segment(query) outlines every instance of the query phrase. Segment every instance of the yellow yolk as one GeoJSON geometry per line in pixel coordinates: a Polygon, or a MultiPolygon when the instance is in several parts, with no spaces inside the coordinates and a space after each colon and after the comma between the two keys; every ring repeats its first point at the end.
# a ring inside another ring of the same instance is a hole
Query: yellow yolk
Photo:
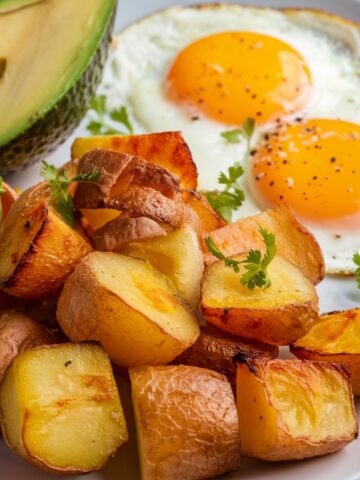
{"type": "Polygon", "coordinates": [[[281,126],[273,132],[266,135],[264,140],[260,145],[253,158],[251,170],[256,190],[267,204],[274,205],[285,201],[300,215],[312,219],[332,219],[349,216],[360,213],[360,125],[349,123],[344,121],[328,119],[316,119],[305,122],[281,126]]]}
{"type": "Polygon", "coordinates": [[[184,104],[194,111],[201,113],[212,119],[228,124],[241,125],[249,116],[255,119],[258,124],[281,116],[295,112],[304,107],[312,92],[311,75],[304,59],[295,49],[279,39],[257,33],[229,31],[208,36],[191,44],[179,53],[169,70],[166,83],[166,91],[171,100],[184,104]]]}

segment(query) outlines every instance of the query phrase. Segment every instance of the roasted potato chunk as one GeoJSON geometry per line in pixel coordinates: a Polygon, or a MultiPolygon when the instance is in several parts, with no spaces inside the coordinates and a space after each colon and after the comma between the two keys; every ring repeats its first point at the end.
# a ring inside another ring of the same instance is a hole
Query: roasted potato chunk
{"type": "Polygon", "coordinates": [[[66,282],[58,303],[57,318],[66,335],[73,341],[96,340],[101,342],[113,362],[124,367],[151,364],[166,364],[195,342],[199,334],[199,328],[195,317],[187,303],[179,294],[170,280],[152,267],[148,262],[120,254],[107,252],[94,252],[86,257],[66,282]]]}
{"type": "Polygon", "coordinates": [[[127,441],[126,425],[116,385],[108,358],[100,346],[93,344],[64,344],[38,348],[21,354],[13,362],[0,389],[0,404],[1,424],[5,440],[19,455],[43,468],[51,471],[67,473],[83,473],[101,468],[122,443],[127,441]]]}
{"type": "Polygon", "coordinates": [[[193,480],[209,478],[236,469],[239,463],[240,451],[237,413],[233,394],[230,385],[225,376],[213,371],[189,366],[132,367],[130,374],[139,448],[142,480],[193,480]]]}
{"type": "Polygon", "coordinates": [[[0,224],[3,222],[11,207],[15,201],[18,195],[17,194],[9,185],[4,182],[3,181],[2,186],[4,188],[5,192],[0,195],[1,208],[2,214],[0,217],[0,224]]]}
{"type": "Polygon", "coordinates": [[[72,160],[75,161],[79,159],[87,152],[97,148],[134,155],[144,158],[148,161],[161,166],[178,176],[182,187],[195,190],[197,186],[197,170],[189,149],[182,136],[179,132],[165,132],[142,135],[118,136],[99,136],[87,138],[79,138],[74,141],[72,148],[72,160]]]}
{"type": "Polygon", "coordinates": [[[325,361],[333,363],[338,363],[346,365],[351,375],[351,382],[354,395],[360,395],[360,341],[358,333],[360,329],[360,308],[346,311],[336,312],[323,315],[320,318],[303,337],[296,341],[294,345],[290,347],[292,353],[301,359],[306,359],[316,361],[325,361]]]}
{"type": "Polygon", "coordinates": [[[179,292],[188,302],[194,309],[198,306],[200,295],[200,284],[204,269],[204,264],[203,257],[198,238],[194,231],[189,226],[185,226],[165,236],[139,242],[134,242],[127,245],[122,250],[125,254],[140,258],[147,260],[157,269],[162,273],[170,278],[179,292]]]}
{"type": "Polygon", "coordinates": [[[237,402],[239,419],[240,439],[242,455],[271,461],[299,459],[321,455],[339,450],[356,438],[358,429],[357,421],[348,373],[344,366],[331,364],[324,362],[313,362],[297,360],[244,359],[237,367],[237,402]]]}
{"type": "Polygon", "coordinates": [[[235,392],[236,378],[236,366],[233,359],[236,355],[241,354],[250,357],[276,358],[278,355],[278,347],[258,342],[252,340],[244,339],[227,334],[209,325],[201,326],[201,332],[197,341],[172,362],[175,364],[181,364],[207,368],[217,371],[226,375],[235,392]]]}
{"type": "MultiPolygon", "coordinates": [[[[240,283],[240,275],[244,272],[240,265],[240,273],[236,273],[231,269],[226,267],[224,261],[219,261],[207,267],[203,281],[202,290],[201,309],[205,319],[210,323],[224,331],[236,335],[275,345],[288,345],[302,336],[306,333],[318,316],[318,300],[315,288],[311,281],[306,277],[292,264],[280,256],[276,256],[268,267],[268,273],[272,283],[269,288],[257,288],[250,290],[240,283]]],[[[233,257],[240,261],[247,257],[245,255],[233,257]]]]}
{"type": "Polygon", "coordinates": [[[43,182],[27,190],[17,199],[6,218],[0,233],[0,287],[4,292],[14,296],[29,299],[38,299],[47,298],[60,290],[67,277],[83,257],[93,250],[88,241],[81,235],[66,224],[62,220],[49,205],[51,195],[51,191],[47,182],[43,182]]]}
{"type": "MultiPolygon", "coordinates": [[[[259,231],[260,226],[275,234],[278,253],[286,259],[295,265],[315,284],[319,283],[324,276],[324,262],[321,250],[315,238],[304,226],[300,224],[291,210],[283,204],[271,210],[266,211],[251,217],[241,219],[216,231],[211,232],[211,236],[216,244],[226,256],[231,256],[249,251],[251,249],[257,249],[264,250],[264,244],[263,239],[259,231]]],[[[206,263],[210,264],[216,260],[207,249],[205,243],[203,243],[203,249],[206,263]]]]}

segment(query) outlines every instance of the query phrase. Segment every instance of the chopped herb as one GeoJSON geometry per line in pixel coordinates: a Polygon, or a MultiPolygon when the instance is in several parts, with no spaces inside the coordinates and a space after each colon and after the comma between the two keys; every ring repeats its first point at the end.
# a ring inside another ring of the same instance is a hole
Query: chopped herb
{"type": "Polygon", "coordinates": [[[358,288],[360,289],[360,254],[359,252],[355,252],[353,256],[353,261],[357,267],[357,268],[355,271],[356,279],[358,288]]]}
{"type": "MultiPolygon", "coordinates": [[[[226,267],[233,269],[235,273],[239,273],[240,270],[239,265],[244,265],[245,271],[240,278],[240,282],[244,285],[248,287],[249,290],[253,290],[256,286],[260,288],[267,288],[271,286],[271,280],[268,275],[267,268],[275,256],[276,252],[275,235],[260,227],[259,231],[264,240],[266,247],[266,253],[263,255],[260,250],[250,250],[245,260],[239,261],[225,256],[216,245],[214,241],[210,236],[204,239],[210,253],[217,258],[224,261],[226,267]]],[[[360,265],[360,254],[359,256],[359,267],[360,265]]]]}
{"type": "Polygon", "coordinates": [[[50,182],[52,193],[50,201],[51,204],[64,220],[71,228],[75,228],[76,222],[74,213],[72,197],[68,190],[69,190],[70,184],[74,182],[95,182],[100,175],[100,171],[95,171],[89,174],[78,174],[71,178],[67,177],[64,169],[59,170],[53,165],[49,164],[43,160],[42,165],[41,176],[50,182]]]}
{"type": "Polygon", "coordinates": [[[238,143],[240,142],[242,137],[243,137],[243,130],[239,128],[231,130],[221,132],[221,136],[230,143],[238,143]]]}
{"type": "Polygon", "coordinates": [[[125,106],[107,112],[106,107],[106,95],[98,95],[93,98],[90,109],[94,111],[98,118],[89,122],[86,128],[93,135],[118,135],[133,134],[134,131],[129,118],[127,110],[125,106]],[[109,116],[115,122],[120,123],[127,131],[119,130],[110,125],[107,118],[109,116]]]}
{"type": "Polygon", "coordinates": [[[1,198],[1,196],[4,192],[5,194],[5,189],[3,185],[3,179],[0,175],[0,223],[2,222],[3,210],[1,198]]]}
{"type": "Polygon", "coordinates": [[[248,153],[250,152],[250,148],[251,140],[255,130],[255,120],[249,116],[245,120],[241,128],[238,128],[226,131],[221,132],[221,136],[230,143],[239,143],[242,138],[246,138],[248,153]]]}

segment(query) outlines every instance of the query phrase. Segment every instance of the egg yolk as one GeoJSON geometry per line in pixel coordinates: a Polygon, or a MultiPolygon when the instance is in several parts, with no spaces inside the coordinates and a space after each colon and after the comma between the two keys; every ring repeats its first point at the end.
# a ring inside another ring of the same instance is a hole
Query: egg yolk
{"type": "Polygon", "coordinates": [[[347,217],[360,212],[360,125],[349,123],[344,121],[328,119],[315,119],[295,124],[284,125],[267,135],[253,156],[251,172],[254,182],[255,189],[265,203],[273,205],[286,201],[299,215],[312,219],[335,219],[341,217],[347,217]]]}
{"type": "Polygon", "coordinates": [[[194,111],[201,113],[210,118],[227,124],[240,125],[249,117],[256,119],[256,123],[262,123],[283,115],[293,113],[304,107],[310,96],[312,89],[312,81],[310,72],[303,57],[292,47],[279,39],[257,33],[228,31],[211,35],[194,42],[179,53],[168,71],[166,83],[166,91],[171,100],[184,104],[194,111]]]}

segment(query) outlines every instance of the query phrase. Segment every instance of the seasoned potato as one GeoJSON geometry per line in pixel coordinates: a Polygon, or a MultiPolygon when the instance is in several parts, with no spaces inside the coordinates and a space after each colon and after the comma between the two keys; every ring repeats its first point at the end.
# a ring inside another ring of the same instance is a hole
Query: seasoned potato
{"type": "Polygon", "coordinates": [[[67,473],[83,473],[101,468],[122,443],[127,440],[127,429],[116,385],[108,358],[100,346],[93,344],[63,344],[46,347],[42,347],[20,354],[14,361],[8,371],[0,390],[0,404],[1,424],[5,440],[22,457],[48,470],[67,473]]]}
{"type": "Polygon", "coordinates": [[[74,141],[72,148],[72,159],[75,161],[79,159],[87,152],[97,148],[130,154],[139,156],[148,161],[161,166],[178,176],[182,187],[190,189],[196,189],[197,185],[197,170],[189,149],[182,136],[179,132],[164,132],[141,135],[119,136],[99,136],[87,138],[79,138],[74,141]]]}
{"type": "Polygon", "coordinates": [[[17,194],[9,185],[4,182],[3,182],[2,186],[5,190],[5,192],[4,193],[0,195],[0,200],[2,207],[2,218],[0,219],[0,223],[2,223],[3,222],[11,207],[15,201],[18,195],[17,194]]]}
{"type": "Polygon", "coordinates": [[[194,308],[198,306],[200,295],[200,284],[204,269],[204,263],[202,253],[197,236],[188,225],[165,236],[139,242],[134,242],[127,245],[122,250],[125,254],[140,258],[147,260],[157,269],[162,273],[170,278],[180,293],[188,302],[194,308]]]}
{"type": "Polygon", "coordinates": [[[327,361],[333,363],[340,363],[346,365],[351,375],[351,381],[354,395],[360,395],[360,340],[359,336],[360,326],[360,308],[346,311],[335,312],[321,316],[318,322],[313,325],[310,330],[291,347],[291,352],[299,358],[317,361],[327,361]]]}
{"type": "Polygon", "coordinates": [[[196,366],[211,369],[217,371],[226,375],[234,390],[236,382],[236,367],[233,359],[236,355],[241,354],[250,357],[255,357],[276,358],[278,355],[278,347],[258,342],[252,340],[244,339],[227,334],[209,325],[201,327],[201,332],[197,341],[188,349],[173,361],[172,363],[196,366]]]}
{"type": "MultiPolygon", "coordinates": [[[[240,283],[240,276],[243,272],[240,265],[240,273],[236,273],[231,269],[226,267],[224,261],[219,261],[207,267],[203,281],[202,290],[201,309],[206,320],[222,330],[232,334],[247,338],[251,338],[262,342],[277,345],[288,345],[304,335],[318,316],[318,300],[315,288],[311,281],[306,277],[292,264],[280,256],[276,256],[267,269],[272,283],[269,288],[257,288],[250,290],[240,283]]],[[[242,261],[247,255],[233,257],[242,261]]]]}
{"type": "Polygon", "coordinates": [[[344,367],[323,362],[311,362],[303,360],[271,360],[259,359],[245,359],[237,366],[237,400],[239,420],[241,451],[242,455],[271,461],[299,459],[321,455],[339,450],[356,438],[358,429],[356,416],[348,373],[344,367]]]}
{"type": "Polygon", "coordinates": [[[0,385],[3,380],[6,370],[17,355],[22,352],[33,348],[40,345],[44,345],[54,343],[55,339],[51,333],[44,327],[22,313],[14,311],[0,315],[0,385]]]}
{"type": "Polygon", "coordinates": [[[92,251],[92,247],[84,237],[64,223],[60,217],[49,206],[51,191],[47,182],[43,182],[27,190],[17,199],[6,218],[0,233],[0,287],[4,292],[14,296],[29,299],[47,298],[57,292],[61,288],[67,277],[83,257],[92,251]]]}
{"type": "Polygon", "coordinates": [[[225,376],[213,371],[189,366],[132,367],[130,374],[137,432],[142,480],[193,480],[209,478],[237,469],[239,463],[240,451],[237,413],[233,394],[230,385],[225,376]]]}
{"type": "Polygon", "coordinates": [[[190,308],[177,291],[170,280],[152,267],[148,262],[120,254],[107,252],[94,252],[86,257],[66,282],[58,303],[57,318],[66,335],[73,341],[96,340],[101,342],[113,362],[122,366],[127,366],[166,364],[195,342],[199,334],[198,324],[190,308]]]}
{"type": "MultiPolygon", "coordinates": [[[[278,254],[279,254],[295,265],[315,284],[319,283],[324,276],[324,262],[321,250],[314,236],[302,225],[298,221],[291,210],[283,204],[273,209],[262,212],[254,216],[241,219],[216,231],[210,233],[216,244],[225,255],[231,256],[245,252],[251,249],[264,249],[264,244],[263,239],[258,230],[260,226],[275,234],[278,254]]],[[[215,259],[208,250],[204,242],[203,247],[206,264],[214,263],[215,259]]]]}

